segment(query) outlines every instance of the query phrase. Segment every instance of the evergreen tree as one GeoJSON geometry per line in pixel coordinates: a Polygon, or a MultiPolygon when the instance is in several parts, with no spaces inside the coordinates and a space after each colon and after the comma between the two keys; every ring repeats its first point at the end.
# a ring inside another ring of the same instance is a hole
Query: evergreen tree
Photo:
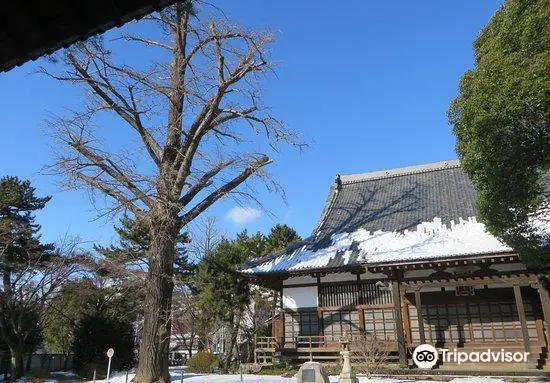
{"type": "Polygon", "coordinates": [[[258,243],[248,243],[248,234],[244,232],[239,234],[237,240],[233,241],[223,238],[217,247],[215,253],[209,254],[202,259],[198,266],[198,272],[195,280],[199,293],[197,304],[200,311],[204,326],[211,325],[217,322],[227,325],[230,334],[225,353],[220,360],[220,367],[226,371],[230,368],[233,356],[237,343],[237,337],[244,310],[250,302],[251,296],[250,288],[244,279],[236,271],[236,267],[249,259],[258,243]]]}
{"type": "Polygon", "coordinates": [[[265,253],[272,253],[283,249],[302,240],[295,230],[291,228],[285,224],[277,224],[272,227],[266,239],[265,253]]]}
{"type": "Polygon", "coordinates": [[[235,269],[243,263],[275,251],[281,250],[301,239],[294,230],[285,225],[275,225],[267,237],[259,232],[251,236],[245,230],[237,235],[235,240],[223,238],[213,253],[206,255],[198,265],[198,271],[195,280],[195,286],[198,291],[197,303],[203,326],[210,326],[221,323],[227,326],[229,334],[225,355],[221,356],[221,367],[226,370],[230,368],[237,344],[237,338],[240,330],[251,340],[258,331],[263,331],[264,314],[263,320],[256,320],[260,309],[267,309],[268,316],[277,298],[263,289],[256,288],[252,289],[245,279],[235,269]],[[252,317],[253,327],[247,328],[242,326],[242,322],[245,315],[252,317]]]}
{"type": "Polygon", "coordinates": [[[111,371],[123,370],[127,370],[134,365],[134,330],[132,322],[110,316],[100,312],[86,313],[79,323],[75,331],[75,335],[73,347],[74,353],[73,365],[80,375],[89,378],[93,375],[93,371],[97,370],[101,373],[106,374],[106,363],[107,359],[106,352],[110,347],[116,350],[112,360],[111,371]]]}
{"type": "Polygon", "coordinates": [[[35,223],[35,212],[44,208],[51,196],[40,198],[35,196],[35,189],[30,185],[30,181],[22,181],[15,177],[2,177],[0,181],[0,272],[2,276],[4,292],[9,292],[12,273],[28,265],[28,263],[37,264],[47,261],[52,254],[53,244],[41,244],[39,234],[40,226],[35,223]]]}
{"type": "Polygon", "coordinates": [[[112,360],[118,362],[113,367],[128,367],[132,361],[134,345],[134,326],[140,314],[139,301],[143,298],[139,294],[135,294],[119,284],[114,284],[99,277],[94,279],[89,278],[71,282],[63,286],[60,292],[53,300],[45,315],[47,319],[44,331],[44,344],[48,350],[61,353],[67,356],[72,352],[75,357],[75,368],[85,375],[98,363],[104,366],[105,352],[109,347],[115,348],[117,357],[112,360]]]}
{"type": "Polygon", "coordinates": [[[37,197],[29,181],[22,181],[15,177],[3,177],[0,181],[0,274],[2,281],[0,289],[0,334],[10,350],[12,375],[19,378],[25,371],[23,356],[25,352],[32,352],[39,342],[40,331],[38,318],[40,314],[40,308],[47,293],[51,291],[53,285],[45,286],[40,286],[40,277],[36,275],[54,258],[53,245],[41,243],[39,234],[40,226],[35,223],[34,213],[43,208],[51,197],[37,197]]]}
{"type": "MultiPolygon", "coordinates": [[[[126,274],[123,269],[141,270],[146,271],[148,268],[147,252],[150,244],[150,227],[148,221],[141,219],[136,219],[124,214],[120,221],[120,226],[115,226],[115,230],[119,237],[119,244],[106,247],[95,245],[94,249],[103,256],[106,262],[100,262],[100,273],[115,279],[122,279],[126,274]]],[[[186,247],[190,240],[186,231],[178,234],[175,259],[173,265],[175,277],[180,281],[185,281],[193,272],[194,266],[189,260],[188,252],[186,247]]]]}
{"type": "Polygon", "coordinates": [[[544,188],[543,182],[550,165],[550,7],[547,0],[506,0],[482,31],[474,43],[475,68],[465,72],[460,82],[459,93],[449,108],[449,118],[457,138],[457,149],[464,169],[471,177],[476,188],[478,213],[490,232],[499,237],[516,250],[530,266],[545,269],[550,265],[549,232],[544,233],[536,227],[547,226],[549,207],[548,202],[549,190],[544,188]]]}

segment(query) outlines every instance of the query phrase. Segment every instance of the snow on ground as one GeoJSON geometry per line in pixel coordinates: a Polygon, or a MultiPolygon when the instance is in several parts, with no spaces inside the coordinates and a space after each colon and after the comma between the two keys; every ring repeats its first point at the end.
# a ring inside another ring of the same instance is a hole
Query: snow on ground
{"type": "MultiPolygon", "coordinates": [[[[393,378],[376,378],[368,379],[365,377],[359,377],[359,383],[506,383],[503,379],[492,377],[475,377],[455,378],[451,380],[416,380],[393,378]]],[[[241,383],[240,375],[208,374],[193,374],[184,372],[183,377],[183,383],[241,383]]],[[[286,378],[278,376],[256,375],[243,375],[243,381],[249,383],[296,383],[296,378],[286,378]]],[[[126,383],[126,372],[115,373],[111,376],[110,383],[126,383]]],[[[181,369],[171,369],[171,377],[172,383],[179,383],[181,379],[181,369]]],[[[338,383],[338,376],[330,376],[330,383],[338,383]]],[[[128,383],[134,377],[134,373],[128,374],[128,383]]],[[[108,383],[104,380],[98,380],[97,383],[108,383]]]]}
{"type": "MultiPolygon", "coordinates": [[[[208,374],[194,374],[183,372],[183,383],[235,383],[240,382],[240,375],[208,374]]],[[[291,378],[286,378],[275,376],[270,376],[248,375],[244,374],[243,377],[243,381],[250,383],[295,383],[297,379],[291,378]]],[[[109,380],[109,383],[126,383],[126,372],[118,372],[113,374],[109,380]]],[[[180,370],[171,369],[171,379],[172,383],[179,383],[182,377],[180,370]]],[[[135,375],[133,372],[128,375],[128,383],[135,375]]],[[[106,380],[96,380],[96,383],[107,383],[106,380]]]]}
{"type": "Polygon", "coordinates": [[[70,379],[71,378],[78,378],[78,375],[71,371],[52,371],[54,372],[50,372],[50,376],[55,377],[70,379]]]}

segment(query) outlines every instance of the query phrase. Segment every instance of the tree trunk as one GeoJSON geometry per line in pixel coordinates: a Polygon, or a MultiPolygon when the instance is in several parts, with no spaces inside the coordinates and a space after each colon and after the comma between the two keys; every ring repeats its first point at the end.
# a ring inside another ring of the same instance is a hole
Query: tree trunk
{"type": "Polygon", "coordinates": [[[29,352],[27,356],[26,363],[25,371],[30,371],[32,363],[32,359],[33,353],[34,351],[30,352],[29,352]]]}
{"type": "Polygon", "coordinates": [[[11,360],[11,372],[12,378],[19,378],[23,376],[24,372],[24,364],[23,347],[14,346],[10,346],[11,360]]]}
{"type": "Polygon", "coordinates": [[[233,354],[237,343],[237,339],[239,330],[239,325],[242,316],[240,310],[237,315],[233,314],[229,323],[229,343],[225,353],[222,365],[225,372],[229,371],[232,365],[233,354]]]}
{"type": "Polygon", "coordinates": [[[148,257],[148,269],[144,313],[144,322],[139,349],[139,359],[134,383],[170,382],[169,367],[169,347],[171,331],[171,304],[173,288],[173,282],[172,278],[176,244],[179,230],[179,225],[177,213],[165,210],[156,213],[151,221],[151,240],[148,257]]]}

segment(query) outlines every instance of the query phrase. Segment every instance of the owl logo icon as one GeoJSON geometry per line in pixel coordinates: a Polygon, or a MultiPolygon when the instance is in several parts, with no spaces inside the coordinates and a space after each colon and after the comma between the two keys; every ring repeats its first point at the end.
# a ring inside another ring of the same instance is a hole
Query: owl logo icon
{"type": "Polygon", "coordinates": [[[423,344],[415,348],[414,352],[412,357],[414,362],[419,368],[424,369],[430,369],[437,364],[438,356],[438,352],[436,348],[428,344],[423,344]]]}

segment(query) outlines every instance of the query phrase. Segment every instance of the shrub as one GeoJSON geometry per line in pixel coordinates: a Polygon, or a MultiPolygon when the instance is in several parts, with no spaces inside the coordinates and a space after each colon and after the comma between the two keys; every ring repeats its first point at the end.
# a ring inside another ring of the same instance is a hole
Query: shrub
{"type": "Polygon", "coordinates": [[[86,315],[80,322],[75,332],[73,346],[74,358],[73,367],[78,374],[86,378],[90,378],[95,368],[98,375],[106,374],[107,364],[108,359],[105,352],[112,347],[115,351],[112,361],[111,371],[126,370],[134,366],[134,331],[132,323],[127,322],[116,318],[107,317],[100,314],[86,315]]]}
{"type": "Polygon", "coordinates": [[[189,372],[196,373],[206,373],[211,372],[212,368],[217,368],[219,365],[219,359],[214,355],[210,352],[206,351],[201,351],[196,354],[190,357],[187,362],[187,365],[189,372]]]}
{"type": "Polygon", "coordinates": [[[26,373],[26,376],[31,380],[41,380],[45,379],[50,378],[50,372],[47,370],[43,368],[34,368],[32,369],[26,373]]]}
{"type": "Polygon", "coordinates": [[[388,359],[390,347],[388,346],[389,342],[378,339],[374,334],[365,334],[363,335],[359,335],[354,338],[350,346],[352,352],[352,356],[359,362],[355,367],[359,372],[365,374],[370,379],[373,374],[379,373],[388,359]]]}

